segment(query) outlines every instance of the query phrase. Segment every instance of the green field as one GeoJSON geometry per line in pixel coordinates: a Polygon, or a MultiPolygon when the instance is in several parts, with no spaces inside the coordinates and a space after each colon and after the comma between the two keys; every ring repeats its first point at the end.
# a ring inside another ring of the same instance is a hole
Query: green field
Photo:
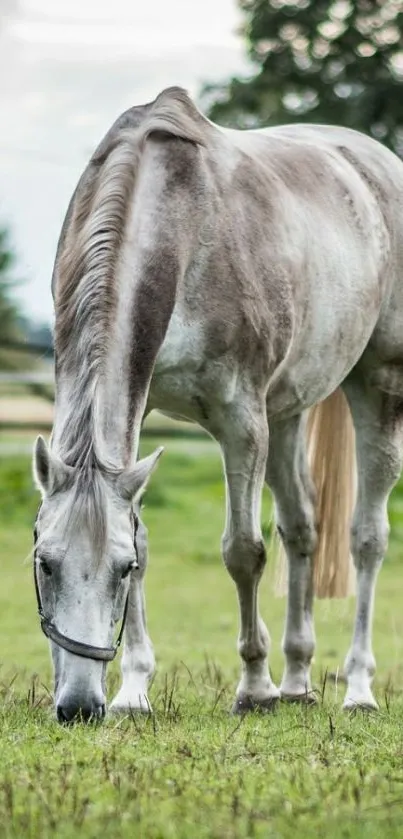
{"type": "MultiPolygon", "coordinates": [[[[378,715],[345,715],[340,709],[344,686],[338,678],[352,628],[353,601],[316,604],[318,646],[313,677],[319,692],[319,705],[315,710],[281,705],[275,715],[233,718],[229,714],[239,670],[236,650],[237,612],[235,589],[220,561],[219,548],[224,512],[220,459],[211,446],[195,445],[196,455],[176,444],[169,447],[146,495],[144,517],[150,532],[150,563],[147,579],[149,628],[156,649],[158,669],[150,694],[154,709],[153,717],[111,718],[101,726],[61,728],[54,720],[50,695],[52,684],[47,643],[37,623],[29,554],[37,499],[31,484],[28,458],[4,458],[0,466],[0,542],[1,564],[0,609],[0,837],[97,837],[155,839],[248,839],[252,837],[375,837],[403,836],[403,561],[403,485],[396,489],[391,507],[392,540],[378,587],[374,644],[378,665],[375,692],[382,708],[378,715]]],[[[275,680],[280,681],[282,662],[280,646],[285,602],[273,596],[269,570],[261,586],[261,607],[273,640],[271,666],[275,680]]],[[[264,531],[269,535],[270,506],[266,496],[263,513],[264,531]]],[[[110,671],[109,696],[118,682],[118,664],[110,671]]]]}

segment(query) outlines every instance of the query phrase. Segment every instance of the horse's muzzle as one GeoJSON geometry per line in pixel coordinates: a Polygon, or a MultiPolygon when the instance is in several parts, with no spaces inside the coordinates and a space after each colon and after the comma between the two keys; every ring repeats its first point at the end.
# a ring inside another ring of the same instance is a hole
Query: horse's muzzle
{"type": "Polygon", "coordinates": [[[105,716],[106,710],[105,704],[99,705],[90,704],[88,705],[79,705],[75,702],[65,702],[57,706],[57,720],[62,724],[70,724],[74,722],[82,722],[86,723],[95,722],[99,722],[103,720],[105,716]]]}

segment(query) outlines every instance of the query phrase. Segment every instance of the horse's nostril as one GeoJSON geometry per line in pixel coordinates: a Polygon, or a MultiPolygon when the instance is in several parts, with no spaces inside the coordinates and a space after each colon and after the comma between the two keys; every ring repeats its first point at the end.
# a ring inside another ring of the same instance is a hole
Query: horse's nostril
{"type": "Polygon", "coordinates": [[[57,718],[58,722],[64,724],[70,722],[69,718],[65,715],[65,711],[63,707],[61,706],[57,706],[57,718]]]}
{"type": "Polygon", "coordinates": [[[83,706],[74,704],[57,705],[57,720],[62,724],[70,724],[74,722],[82,722],[86,723],[99,721],[102,720],[105,716],[106,711],[105,704],[98,706],[91,705],[87,706],[83,706]]]}

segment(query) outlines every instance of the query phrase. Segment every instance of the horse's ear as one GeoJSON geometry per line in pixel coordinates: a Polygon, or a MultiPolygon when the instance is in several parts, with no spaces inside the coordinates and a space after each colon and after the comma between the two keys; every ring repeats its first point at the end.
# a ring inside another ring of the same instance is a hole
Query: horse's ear
{"type": "Polygon", "coordinates": [[[144,489],[163,451],[163,447],[159,447],[155,452],[143,459],[137,462],[134,467],[129,468],[119,475],[117,484],[119,491],[123,497],[135,501],[139,495],[144,489]]]}
{"type": "Polygon", "coordinates": [[[38,436],[34,445],[33,462],[33,474],[35,483],[37,487],[42,493],[43,495],[48,492],[50,483],[50,454],[45,441],[42,436],[38,436]]]}
{"type": "Polygon", "coordinates": [[[74,468],[66,465],[50,451],[45,441],[42,436],[38,436],[34,446],[33,463],[33,470],[34,480],[43,497],[53,492],[63,489],[71,480],[74,473],[74,468]]]}

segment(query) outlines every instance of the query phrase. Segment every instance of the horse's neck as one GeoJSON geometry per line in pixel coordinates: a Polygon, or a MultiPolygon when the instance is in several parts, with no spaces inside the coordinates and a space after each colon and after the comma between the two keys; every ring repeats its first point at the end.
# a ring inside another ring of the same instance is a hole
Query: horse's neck
{"type": "MultiPolygon", "coordinates": [[[[123,467],[136,457],[141,424],[155,360],[164,339],[174,305],[177,280],[176,260],[172,259],[172,276],[169,271],[169,262],[162,276],[159,254],[156,250],[155,259],[149,253],[147,266],[139,272],[138,281],[124,282],[119,277],[119,291],[113,320],[104,339],[105,353],[99,368],[93,372],[84,353],[75,353],[75,368],[67,373],[62,368],[57,371],[57,387],[54,425],[52,443],[60,457],[73,465],[92,448],[105,464],[123,467]]],[[[80,341],[85,349],[85,337],[80,341]]]]}
{"type": "Polygon", "coordinates": [[[52,444],[62,459],[73,464],[78,460],[82,460],[90,450],[95,451],[103,463],[122,468],[136,456],[141,422],[146,400],[149,381],[144,381],[145,387],[133,396],[131,376],[133,347],[133,331],[135,326],[134,317],[128,318],[128,312],[132,310],[126,306],[125,317],[119,318],[119,310],[115,322],[112,326],[110,335],[105,335],[105,355],[101,369],[92,376],[88,374],[88,363],[84,357],[76,371],[66,373],[62,369],[57,372],[57,387],[52,444]]]}
{"type": "Polygon", "coordinates": [[[144,378],[134,391],[134,380],[133,367],[141,363],[141,345],[135,350],[136,339],[140,332],[139,314],[137,310],[132,296],[121,294],[118,304],[116,316],[108,343],[108,348],[104,364],[104,372],[96,393],[97,405],[96,414],[100,425],[102,445],[104,449],[104,456],[118,464],[127,464],[137,453],[141,422],[145,407],[151,372],[144,371],[144,378]]]}
{"type": "MultiPolygon", "coordinates": [[[[156,143],[147,145],[143,155],[141,174],[136,184],[135,197],[124,196],[126,211],[124,216],[114,205],[104,223],[111,229],[111,249],[115,248],[115,257],[105,264],[105,234],[102,226],[97,230],[97,217],[88,223],[86,273],[79,281],[73,271],[56,315],[56,350],[62,369],[57,370],[57,404],[53,441],[62,458],[73,465],[81,461],[92,448],[103,459],[117,466],[126,464],[136,452],[140,427],[155,361],[165,336],[174,307],[179,279],[183,277],[200,229],[199,209],[193,184],[199,191],[198,152],[193,143],[169,145],[156,143]],[[113,234],[124,225],[124,240],[120,243],[113,234]],[[187,193],[183,187],[183,172],[187,173],[187,193]]],[[[115,194],[114,175],[105,173],[105,182],[112,181],[111,196],[115,194]]],[[[97,213],[101,215],[106,213],[101,191],[97,213]]],[[[68,260],[61,267],[69,279],[68,260]]],[[[76,258],[76,273],[81,270],[81,261],[76,258]]],[[[200,202],[200,211],[204,211],[204,198],[200,202]]]]}

